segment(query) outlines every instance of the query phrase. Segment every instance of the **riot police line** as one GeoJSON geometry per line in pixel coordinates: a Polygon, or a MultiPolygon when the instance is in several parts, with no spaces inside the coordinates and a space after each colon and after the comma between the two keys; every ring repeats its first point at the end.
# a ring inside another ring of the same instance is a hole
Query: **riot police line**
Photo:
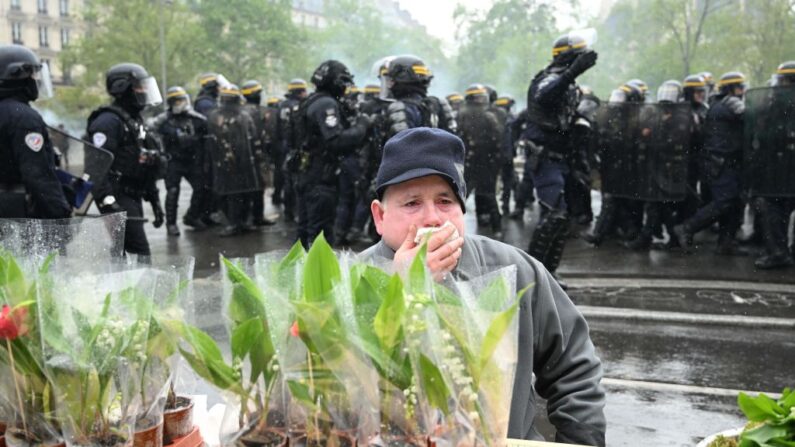
{"type": "Polygon", "coordinates": [[[347,67],[337,60],[324,61],[311,76],[314,93],[301,78],[290,81],[284,100],[270,99],[262,105],[262,84],[252,80],[236,86],[216,72],[199,76],[200,91],[193,102],[183,87],[173,86],[166,91],[167,111],[146,121],[142,111],[162,101],[155,79],[140,65],[125,63],[112,66],[106,74],[106,88],[113,101],[90,114],[85,135],[83,173],[56,173],[51,137],[39,115],[27,104],[37,98],[41,65],[31,51],[15,45],[2,47],[2,122],[17,120],[2,157],[19,162],[3,173],[2,217],[67,217],[75,209],[85,213],[93,198],[101,213],[127,211],[126,252],[149,255],[143,216],[144,201],[152,207],[156,228],[165,223],[168,235],[179,236],[178,199],[183,178],[192,186],[193,195],[181,223],[198,230],[221,224],[221,236],[231,236],[275,223],[264,216],[265,173],[273,172],[273,204],[282,207],[284,218],[297,223],[297,237],[307,246],[321,231],[337,246],[377,238],[368,224],[370,203],[376,196],[372,186],[384,141],[402,130],[415,127],[438,127],[459,135],[468,149],[464,174],[474,193],[478,219],[499,240],[504,216],[522,218],[525,208],[537,200],[542,216],[527,251],[554,273],[573,227],[592,222],[590,189],[600,189],[603,207],[592,230],[582,236],[596,247],[609,237],[620,237],[630,249],[689,249],[697,232],[718,224],[718,255],[743,255],[736,238],[746,204],[750,206],[766,253],[755,262],[760,269],[791,266],[787,235],[795,188],[790,172],[795,165],[793,126],[787,118],[792,111],[794,63],[779,66],[775,86],[745,91],[745,78],[739,72],[726,73],[715,86],[708,73],[689,76],[681,83],[670,80],[659,87],[657,102],[646,101],[648,86],[638,79],[626,82],[604,102],[575,80],[596,64],[597,56],[586,36],[572,32],[554,41],[551,63],[534,77],[528,89],[527,109],[513,114],[514,99],[485,84],[476,84],[440,99],[427,93],[434,74],[421,59],[413,56],[388,56],[373,64],[379,83],[357,89],[347,67]],[[513,161],[517,154],[524,155],[523,172],[518,176],[513,161]],[[165,210],[155,184],[165,179],[165,210]],[[498,178],[503,185],[498,201],[498,178]]]}

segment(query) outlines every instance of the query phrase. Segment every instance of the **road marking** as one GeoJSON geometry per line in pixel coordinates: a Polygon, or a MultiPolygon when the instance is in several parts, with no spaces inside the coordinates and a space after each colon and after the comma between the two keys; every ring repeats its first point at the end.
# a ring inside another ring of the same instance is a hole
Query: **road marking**
{"type": "Polygon", "coordinates": [[[604,377],[601,382],[603,385],[624,388],[630,388],[643,389],[655,391],[666,391],[695,394],[735,397],[741,392],[752,395],[756,395],[763,393],[774,399],[781,398],[781,393],[740,390],[732,389],[679,384],[659,382],[654,382],[604,377]]]}
{"type": "Polygon", "coordinates": [[[583,305],[576,306],[587,319],[606,319],[610,318],[617,319],[649,321],[654,322],[734,326],[761,328],[795,329],[795,319],[787,318],[764,317],[754,316],[730,315],[703,314],[665,311],[658,311],[583,305]]]}
{"type": "Polygon", "coordinates": [[[722,281],[675,279],[631,278],[618,277],[614,278],[605,277],[597,278],[578,278],[568,277],[567,281],[571,289],[595,287],[656,288],[699,289],[723,289],[774,292],[784,292],[795,293],[795,284],[754,282],[744,281],[722,281]]]}

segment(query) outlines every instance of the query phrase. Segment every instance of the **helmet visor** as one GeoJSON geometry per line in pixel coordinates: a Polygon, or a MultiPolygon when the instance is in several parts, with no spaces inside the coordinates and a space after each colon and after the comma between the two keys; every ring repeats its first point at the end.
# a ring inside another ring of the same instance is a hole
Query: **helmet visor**
{"type": "Polygon", "coordinates": [[[233,84],[222,74],[218,74],[216,78],[216,80],[219,89],[224,89],[229,87],[229,86],[233,84]]]}
{"type": "Polygon", "coordinates": [[[136,96],[144,98],[143,105],[150,106],[158,105],[162,103],[162,98],[156,79],[152,75],[141,80],[137,86],[134,86],[134,91],[136,96]]]}
{"type": "Polygon", "coordinates": [[[616,89],[612,91],[608,101],[610,103],[623,103],[627,101],[627,96],[626,92],[620,89],[616,89]]]}
{"type": "Polygon", "coordinates": [[[658,88],[657,93],[657,102],[669,102],[674,103],[680,101],[681,91],[679,87],[675,85],[669,84],[663,84],[658,88]]]}
{"type": "Polygon", "coordinates": [[[48,99],[53,98],[54,93],[51,74],[47,63],[42,63],[40,68],[33,76],[37,84],[39,98],[48,99]]]}

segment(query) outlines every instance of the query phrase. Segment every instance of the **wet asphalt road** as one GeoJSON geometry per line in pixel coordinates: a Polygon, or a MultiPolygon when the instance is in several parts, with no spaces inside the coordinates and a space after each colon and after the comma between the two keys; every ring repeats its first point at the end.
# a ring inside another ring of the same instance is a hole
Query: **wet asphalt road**
{"type": "MultiPolygon", "coordinates": [[[[707,434],[744,425],[744,420],[736,404],[737,391],[778,392],[784,387],[795,385],[792,363],[795,351],[795,269],[762,272],[753,269],[753,258],[721,258],[713,256],[714,235],[706,234],[697,239],[701,245],[694,254],[658,252],[630,252],[611,240],[596,249],[577,239],[570,240],[559,272],[571,282],[570,295],[586,316],[597,351],[604,364],[604,384],[607,394],[608,446],[693,446],[707,434]]],[[[197,233],[183,227],[181,237],[167,237],[164,230],[147,227],[155,263],[176,263],[188,256],[196,257],[196,276],[200,278],[197,289],[205,304],[197,316],[199,324],[220,334],[217,272],[219,252],[228,257],[244,257],[271,250],[287,249],[294,243],[295,227],[280,218],[276,225],[232,238],[218,238],[216,229],[197,233]]],[[[505,242],[525,249],[538,216],[529,211],[521,221],[504,219],[505,242]]],[[[474,211],[467,212],[467,231],[478,231],[474,211]]],[[[180,211],[186,210],[189,191],[183,188],[180,211]]],[[[268,204],[266,214],[277,218],[280,210],[268,204]]],[[[368,244],[356,244],[350,249],[361,250],[368,244]]]]}

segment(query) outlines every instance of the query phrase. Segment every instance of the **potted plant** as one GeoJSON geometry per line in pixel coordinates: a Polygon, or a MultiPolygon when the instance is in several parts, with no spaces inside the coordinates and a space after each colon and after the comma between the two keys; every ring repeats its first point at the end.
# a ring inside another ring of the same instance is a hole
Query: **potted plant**
{"type": "Polygon", "coordinates": [[[0,356],[0,398],[5,400],[4,405],[8,410],[3,426],[4,442],[12,446],[43,445],[57,445],[62,443],[54,412],[54,401],[51,394],[51,386],[42,368],[42,356],[41,333],[37,318],[38,314],[37,295],[52,292],[48,287],[47,274],[52,258],[48,258],[38,269],[31,268],[35,273],[26,276],[16,258],[6,251],[0,251],[0,356]]]}
{"type": "Polygon", "coordinates": [[[786,387],[778,400],[761,393],[756,398],[741,392],[738,396],[738,405],[750,422],[742,429],[729,430],[710,436],[699,443],[697,447],[785,447],[795,445],[795,390],[786,387]]]}
{"type": "Polygon", "coordinates": [[[147,344],[152,313],[151,300],[141,298],[154,296],[162,278],[162,273],[151,269],[138,269],[105,274],[100,276],[65,272],[56,283],[57,294],[39,295],[40,320],[45,358],[44,369],[53,389],[53,395],[57,403],[57,416],[68,445],[128,446],[133,442],[133,433],[141,406],[141,390],[142,376],[147,359],[147,344]]]}
{"type": "Polygon", "coordinates": [[[227,362],[216,342],[204,332],[188,324],[174,321],[170,324],[178,329],[186,346],[180,346],[180,351],[187,362],[198,375],[230,396],[228,408],[235,408],[237,413],[233,431],[223,435],[222,444],[242,444],[250,446],[284,446],[287,442],[284,424],[285,419],[281,393],[280,369],[271,337],[264,299],[254,280],[240,267],[227,259],[223,258],[225,284],[224,302],[229,321],[228,329],[231,348],[231,362],[227,362]]]}

